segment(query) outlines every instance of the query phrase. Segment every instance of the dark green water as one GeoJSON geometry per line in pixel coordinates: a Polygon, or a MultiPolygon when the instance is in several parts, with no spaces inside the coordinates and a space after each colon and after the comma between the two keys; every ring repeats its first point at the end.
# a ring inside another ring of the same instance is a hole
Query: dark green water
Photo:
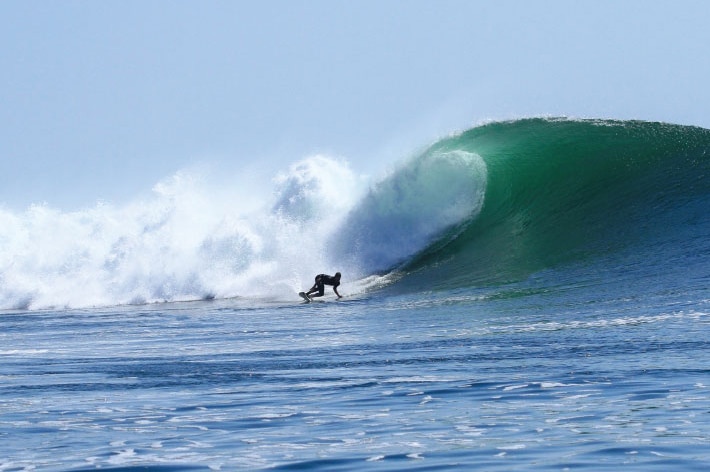
{"type": "Polygon", "coordinates": [[[520,280],[534,272],[570,263],[595,263],[625,251],[649,258],[663,258],[669,264],[677,263],[676,257],[707,250],[706,234],[710,231],[708,214],[710,189],[710,131],[699,128],[647,122],[627,121],[527,119],[486,125],[438,142],[424,153],[433,154],[462,150],[482,156],[487,168],[487,182],[484,202],[480,213],[461,224],[406,264],[405,269],[414,273],[408,283],[437,287],[467,286],[520,280]]]}

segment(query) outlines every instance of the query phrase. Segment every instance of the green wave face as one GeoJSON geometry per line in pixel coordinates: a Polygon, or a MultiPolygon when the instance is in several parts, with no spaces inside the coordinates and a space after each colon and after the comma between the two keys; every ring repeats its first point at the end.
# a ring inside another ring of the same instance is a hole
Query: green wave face
{"type": "Polygon", "coordinates": [[[707,225],[710,189],[710,130],[652,122],[549,119],[525,119],[481,126],[438,142],[429,148],[424,154],[463,151],[481,156],[487,168],[487,183],[482,209],[453,233],[426,248],[406,264],[410,284],[444,288],[520,280],[534,272],[566,262],[596,257],[636,245],[642,250],[660,235],[683,231],[686,226],[707,225]]]}

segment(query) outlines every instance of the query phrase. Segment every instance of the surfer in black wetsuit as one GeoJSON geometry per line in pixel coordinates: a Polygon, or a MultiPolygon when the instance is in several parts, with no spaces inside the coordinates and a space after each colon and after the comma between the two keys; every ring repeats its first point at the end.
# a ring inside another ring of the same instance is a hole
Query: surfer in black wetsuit
{"type": "Polygon", "coordinates": [[[320,274],[315,277],[315,282],[312,288],[306,293],[306,297],[311,298],[324,296],[324,286],[328,285],[332,286],[334,291],[338,298],[342,298],[337,289],[340,284],[341,274],[340,272],[336,272],[335,276],[331,276],[324,274],[320,274]]]}

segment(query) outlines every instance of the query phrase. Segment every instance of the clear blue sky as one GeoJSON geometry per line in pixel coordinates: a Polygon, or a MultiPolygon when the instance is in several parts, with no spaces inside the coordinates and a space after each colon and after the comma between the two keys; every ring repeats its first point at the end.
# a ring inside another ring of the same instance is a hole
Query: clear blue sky
{"type": "Polygon", "coordinates": [[[322,152],[347,158],[356,170],[371,171],[386,161],[394,161],[439,136],[485,120],[540,115],[658,120],[710,127],[710,1],[623,0],[359,1],[59,1],[3,0],[0,7],[0,205],[20,209],[36,201],[67,209],[93,205],[97,200],[124,201],[185,166],[204,161],[228,173],[255,166],[274,172],[310,154],[322,152]]]}

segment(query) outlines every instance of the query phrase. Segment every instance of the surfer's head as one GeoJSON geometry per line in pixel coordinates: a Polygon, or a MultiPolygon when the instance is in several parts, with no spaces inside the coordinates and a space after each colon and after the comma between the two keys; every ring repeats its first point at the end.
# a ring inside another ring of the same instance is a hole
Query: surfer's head
{"type": "Polygon", "coordinates": [[[341,278],[341,274],[340,272],[336,272],[334,276],[336,279],[340,279],[341,278]]]}

